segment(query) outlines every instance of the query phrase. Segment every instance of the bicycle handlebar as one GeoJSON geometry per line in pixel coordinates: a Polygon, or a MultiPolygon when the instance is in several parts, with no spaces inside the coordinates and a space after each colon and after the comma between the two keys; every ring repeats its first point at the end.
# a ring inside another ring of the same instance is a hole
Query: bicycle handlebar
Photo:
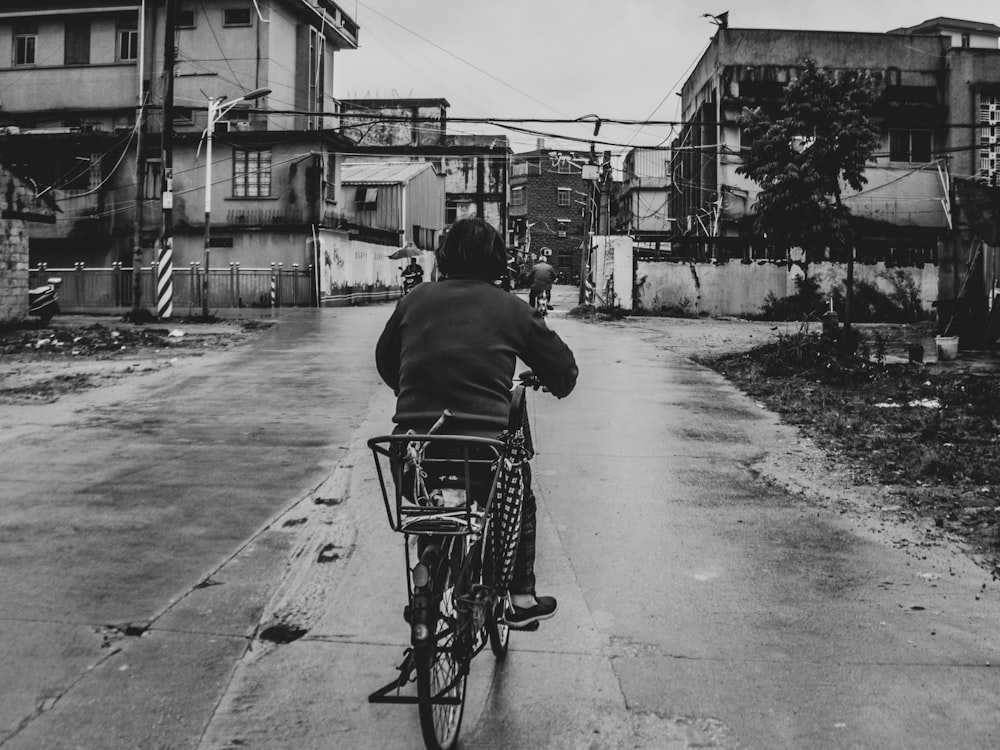
{"type": "Polygon", "coordinates": [[[549,390],[539,379],[532,370],[527,370],[520,373],[517,378],[524,387],[530,387],[537,391],[537,390],[541,389],[546,392],[549,390]]]}

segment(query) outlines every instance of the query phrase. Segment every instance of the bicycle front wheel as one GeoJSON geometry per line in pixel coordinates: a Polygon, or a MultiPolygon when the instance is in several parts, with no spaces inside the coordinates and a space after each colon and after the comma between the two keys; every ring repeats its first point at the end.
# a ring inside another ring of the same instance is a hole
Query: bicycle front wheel
{"type": "Polygon", "coordinates": [[[426,747],[430,750],[450,750],[456,746],[464,711],[468,665],[472,653],[462,641],[462,633],[468,630],[465,621],[466,615],[460,613],[457,606],[458,578],[461,567],[461,538],[454,537],[444,544],[437,568],[432,574],[432,629],[435,635],[425,644],[414,646],[413,654],[415,662],[420,723],[426,747]]]}

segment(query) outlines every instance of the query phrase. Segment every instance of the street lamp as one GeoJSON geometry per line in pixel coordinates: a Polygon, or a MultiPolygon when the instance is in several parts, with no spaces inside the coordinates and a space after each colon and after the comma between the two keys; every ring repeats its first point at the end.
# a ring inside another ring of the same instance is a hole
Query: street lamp
{"type": "Polygon", "coordinates": [[[212,167],[212,138],[215,125],[236,105],[242,102],[258,99],[271,93],[271,89],[261,88],[242,95],[229,101],[225,95],[208,99],[208,108],[207,127],[205,132],[206,154],[204,255],[204,275],[202,283],[202,316],[207,319],[209,312],[208,292],[209,286],[210,232],[211,197],[212,181],[211,177],[212,167]]]}

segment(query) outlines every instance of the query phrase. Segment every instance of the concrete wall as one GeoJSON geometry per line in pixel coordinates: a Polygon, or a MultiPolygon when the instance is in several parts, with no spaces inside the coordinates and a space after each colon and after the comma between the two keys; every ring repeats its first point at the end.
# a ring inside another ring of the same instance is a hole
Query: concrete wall
{"type": "MultiPolygon", "coordinates": [[[[22,320],[27,316],[29,280],[28,272],[29,254],[28,224],[24,218],[0,218],[0,323],[8,323],[22,320]]],[[[0,166],[0,212],[38,211],[42,213],[51,213],[37,208],[34,188],[22,182],[0,166]]]]}
{"type": "Polygon", "coordinates": [[[341,114],[340,121],[343,134],[355,141],[361,146],[409,146],[442,145],[445,141],[447,101],[443,99],[347,99],[340,102],[341,114]],[[380,115],[399,119],[395,121],[379,121],[380,115]],[[429,118],[420,121],[416,118],[429,118]]]}
{"type": "MultiPolygon", "coordinates": [[[[242,269],[267,268],[272,264],[282,263],[284,270],[291,270],[297,262],[302,270],[315,261],[310,251],[310,239],[305,231],[297,229],[284,229],[280,227],[271,227],[260,229],[226,229],[221,227],[212,235],[232,237],[234,247],[212,247],[210,253],[210,264],[213,270],[227,268],[232,263],[239,263],[242,269]]],[[[202,232],[178,234],[174,233],[174,268],[188,267],[191,262],[202,263],[204,258],[204,241],[202,232]]],[[[148,250],[145,258],[156,259],[148,250]]]]}
{"type": "Polygon", "coordinates": [[[613,235],[609,236],[596,236],[591,238],[591,271],[596,297],[595,304],[600,307],[615,307],[625,310],[633,310],[633,241],[628,235],[613,235]]]}
{"type": "MultiPolygon", "coordinates": [[[[20,321],[26,317],[28,308],[28,240],[24,221],[0,219],[0,324],[20,321]]],[[[0,194],[0,206],[7,208],[6,197],[0,194]]]]}
{"type": "MultiPolygon", "coordinates": [[[[393,260],[388,257],[396,248],[355,241],[348,233],[332,230],[321,230],[318,234],[319,245],[318,254],[320,306],[338,306],[393,299],[400,296],[400,266],[407,264],[408,260],[393,260]]],[[[436,268],[433,253],[429,252],[416,260],[424,269],[424,281],[429,281],[436,277],[436,268]]]]}
{"type": "MultiPolygon", "coordinates": [[[[725,316],[745,316],[759,313],[770,293],[779,299],[796,293],[796,280],[802,276],[801,266],[768,261],[716,263],[696,263],[639,261],[636,265],[636,303],[639,308],[649,310],[677,308],[694,315],[725,316]]],[[[918,292],[922,309],[929,313],[939,294],[937,265],[928,264],[922,267],[887,267],[882,263],[870,265],[855,264],[855,282],[868,282],[890,295],[897,291],[901,283],[913,285],[918,292]]],[[[837,288],[845,288],[846,264],[814,263],[810,265],[810,275],[817,280],[823,293],[829,295],[837,288]]]]}

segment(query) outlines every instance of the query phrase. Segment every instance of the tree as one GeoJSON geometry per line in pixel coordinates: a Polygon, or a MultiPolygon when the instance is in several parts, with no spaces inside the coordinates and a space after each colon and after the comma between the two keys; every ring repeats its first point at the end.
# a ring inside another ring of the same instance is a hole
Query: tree
{"type": "Polygon", "coordinates": [[[876,95],[876,82],[869,74],[845,70],[836,76],[818,67],[813,60],[804,59],[797,79],[786,85],[776,118],[761,108],[745,111],[739,122],[753,143],[743,154],[743,164],[736,170],[760,185],[761,191],[755,205],[755,231],[785,245],[803,247],[808,263],[827,247],[849,248],[845,327],[850,329],[850,304],[853,282],[854,236],[850,222],[850,211],[841,200],[843,185],[859,192],[867,182],[864,173],[866,164],[879,144],[879,132],[870,119],[876,95]]]}

